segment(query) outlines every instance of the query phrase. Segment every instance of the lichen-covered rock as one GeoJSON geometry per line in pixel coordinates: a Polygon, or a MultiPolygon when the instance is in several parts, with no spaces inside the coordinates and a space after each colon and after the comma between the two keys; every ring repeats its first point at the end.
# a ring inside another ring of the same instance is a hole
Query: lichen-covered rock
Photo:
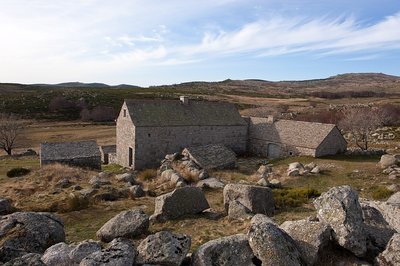
{"type": "Polygon", "coordinates": [[[339,245],[354,253],[357,256],[362,257],[365,255],[367,248],[366,236],[363,223],[362,212],[357,193],[349,186],[338,186],[340,187],[335,187],[324,193],[313,202],[317,210],[317,215],[320,221],[330,225],[334,231],[333,236],[339,245]]]}
{"type": "Polygon", "coordinates": [[[145,196],[145,193],[141,185],[134,185],[130,187],[129,188],[130,194],[132,198],[137,198],[145,196]]]}
{"type": "Polygon", "coordinates": [[[173,266],[179,266],[185,258],[190,248],[191,244],[191,239],[188,235],[173,233],[166,231],[162,231],[155,234],[149,236],[140,243],[137,249],[138,251],[137,264],[155,264],[173,266]]]}
{"type": "Polygon", "coordinates": [[[192,266],[212,266],[216,265],[237,266],[251,266],[255,265],[252,260],[257,260],[254,255],[252,250],[249,245],[247,235],[242,234],[238,234],[210,241],[202,245],[196,250],[192,256],[192,266]]]}
{"type": "Polygon", "coordinates": [[[46,266],[46,265],[41,259],[41,255],[36,253],[29,253],[25,255],[14,259],[4,264],[3,266],[46,266]]]}
{"type": "Polygon", "coordinates": [[[378,265],[393,266],[400,265],[400,234],[396,232],[392,237],[387,245],[386,249],[379,255],[377,259],[378,265]]]}
{"type": "Polygon", "coordinates": [[[151,218],[154,221],[164,221],[170,219],[175,219],[185,215],[192,214],[197,214],[209,208],[210,207],[207,201],[203,192],[200,188],[196,187],[181,187],[183,188],[178,188],[171,192],[157,197],[155,201],[155,209],[154,213],[151,218]]]}
{"type": "Polygon", "coordinates": [[[305,265],[300,253],[294,240],[286,233],[275,224],[259,216],[255,216],[252,220],[249,232],[248,234],[250,247],[253,251],[255,256],[262,261],[262,266],[269,265],[273,266],[278,265],[305,265]]]}
{"type": "Polygon", "coordinates": [[[199,181],[196,186],[202,188],[220,189],[224,188],[225,184],[223,182],[216,178],[212,177],[205,179],[199,181]]]}
{"type": "Polygon", "coordinates": [[[125,239],[117,238],[111,242],[109,247],[101,251],[94,252],[86,257],[80,262],[79,266],[122,266],[133,265],[135,261],[137,254],[133,246],[129,241],[125,239]]]}
{"type": "Polygon", "coordinates": [[[58,217],[52,214],[48,213],[22,212],[17,212],[12,214],[0,217],[0,261],[5,262],[24,255],[27,253],[42,253],[49,247],[57,243],[65,241],[64,224],[58,217]]]}
{"type": "Polygon", "coordinates": [[[5,215],[10,213],[12,208],[11,201],[12,200],[0,198],[0,215],[5,215]]]}
{"type": "Polygon", "coordinates": [[[96,235],[100,240],[105,242],[109,242],[116,238],[122,237],[127,238],[132,238],[136,236],[140,235],[144,233],[148,230],[149,224],[149,219],[148,215],[144,213],[142,209],[134,209],[132,210],[124,211],[115,216],[107,222],[97,231],[96,235]]]}
{"type": "Polygon", "coordinates": [[[254,214],[260,213],[272,216],[274,212],[275,205],[271,188],[264,187],[241,184],[229,184],[225,186],[223,193],[224,197],[224,202],[225,210],[228,211],[230,203],[233,201],[237,201],[250,210],[254,214]]]}
{"type": "Polygon", "coordinates": [[[99,242],[91,240],[87,240],[71,246],[72,250],[69,253],[69,257],[72,263],[79,265],[80,262],[86,257],[91,254],[95,252],[101,251],[101,246],[99,242]]]}
{"type": "Polygon", "coordinates": [[[390,196],[388,200],[387,199],[387,203],[394,205],[398,205],[400,208],[400,192],[398,192],[390,196]]]}
{"type": "Polygon", "coordinates": [[[116,175],[115,178],[117,181],[130,183],[135,184],[136,182],[135,178],[135,174],[133,173],[127,172],[129,173],[120,174],[116,175]]]}
{"type": "Polygon", "coordinates": [[[302,254],[302,256],[308,265],[314,265],[318,260],[319,256],[325,247],[328,246],[331,236],[332,230],[330,226],[324,223],[317,221],[312,221],[308,219],[303,220],[293,221],[287,221],[283,223],[280,227],[282,229],[292,237],[296,241],[298,249],[302,254]]]}
{"type": "Polygon", "coordinates": [[[375,208],[367,205],[363,203],[361,203],[363,215],[364,225],[365,230],[367,235],[368,245],[368,253],[369,257],[374,257],[384,250],[388,242],[393,235],[396,231],[390,226],[379,211],[375,208]]]}
{"type": "Polygon", "coordinates": [[[248,208],[243,205],[238,201],[231,201],[229,205],[228,211],[228,215],[229,219],[235,219],[237,220],[248,219],[252,217],[251,212],[248,208]]]}
{"type": "Polygon", "coordinates": [[[400,214],[400,206],[399,206],[395,204],[391,204],[386,202],[374,201],[369,201],[363,200],[362,203],[378,210],[382,215],[385,220],[392,228],[398,232],[400,232],[400,218],[399,220],[400,214]]]}
{"type": "Polygon", "coordinates": [[[70,259],[69,254],[73,248],[63,242],[54,245],[48,248],[45,252],[41,258],[41,259],[46,265],[51,266],[69,266],[73,264],[72,260],[70,259]]]}

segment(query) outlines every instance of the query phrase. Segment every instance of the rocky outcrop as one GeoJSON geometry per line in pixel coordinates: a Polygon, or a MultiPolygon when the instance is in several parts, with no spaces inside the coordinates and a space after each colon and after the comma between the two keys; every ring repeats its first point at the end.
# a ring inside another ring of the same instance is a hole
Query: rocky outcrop
{"type": "Polygon", "coordinates": [[[400,265],[400,234],[397,233],[393,235],[393,236],[390,240],[385,250],[378,256],[377,261],[379,265],[383,265],[392,266],[400,265]]]}
{"type": "Polygon", "coordinates": [[[262,265],[303,265],[305,264],[301,256],[301,254],[294,240],[274,223],[270,222],[269,219],[264,219],[259,215],[252,218],[250,229],[248,234],[250,247],[253,251],[255,256],[262,261],[262,265]]]}
{"type": "Polygon", "coordinates": [[[382,215],[385,220],[390,226],[392,228],[398,232],[400,232],[400,219],[397,217],[400,217],[400,206],[393,204],[387,203],[389,202],[371,201],[363,200],[361,204],[372,207],[378,210],[382,215]]]}
{"type": "Polygon", "coordinates": [[[155,210],[153,216],[152,214],[151,220],[156,221],[163,221],[171,219],[175,219],[185,215],[192,214],[197,214],[202,212],[210,207],[207,201],[203,192],[200,188],[194,187],[185,187],[181,188],[178,188],[171,192],[157,197],[155,201],[155,210]]]}
{"type": "Polygon", "coordinates": [[[12,200],[0,198],[0,215],[5,215],[10,213],[12,208],[11,201],[12,200]]]}
{"type": "Polygon", "coordinates": [[[218,265],[241,266],[251,266],[256,265],[253,261],[257,261],[249,244],[247,235],[242,234],[238,234],[210,241],[204,244],[197,249],[192,256],[192,266],[209,266],[218,265]]]}
{"type": "Polygon", "coordinates": [[[133,265],[135,261],[137,254],[132,244],[128,240],[117,238],[111,242],[109,247],[101,251],[94,252],[86,257],[80,262],[79,266],[96,266],[100,265],[105,266],[120,266],[133,265]]]}
{"type": "Polygon", "coordinates": [[[287,221],[283,223],[280,227],[282,229],[292,237],[296,242],[297,246],[303,257],[307,265],[315,265],[320,255],[323,251],[329,244],[331,239],[332,230],[330,226],[324,223],[318,221],[314,221],[310,219],[304,219],[306,220],[291,221],[287,221]]]}
{"type": "Polygon", "coordinates": [[[357,193],[349,186],[338,186],[340,187],[335,187],[324,193],[313,202],[317,210],[317,215],[320,221],[330,225],[334,231],[333,236],[337,243],[341,246],[352,252],[359,257],[363,257],[365,254],[367,249],[366,240],[366,236],[363,223],[362,212],[357,193]]]}
{"type": "Polygon", "coordinates": [[[147,232],[149,225],[149,217],[140,209],[134,209],[132,210],[124,211],[120,213],[111,219],[106,223],[97,231],[96,235],[101,241],[105,242],[109,242],[116,238],[122,237],[127,238],[132,238],[147,232]]]}
{"type": "Polygon", "coordinates": [[[12,214],[0,217],[0,261],[5,262],[24,255],[28,253],[42,253],[49,247],[65,240],[64,225],[60,219],[54,215],[49,213],[18,212],[12,214]]]}
{"type": "Polygon", "coordinates": [[[223,193],[224,197],[224,203],[225,209],[227,212],[232,201],[237,201],[250,210],[251,213],[255,214],[259,213],[264,214],[271,216],[273,215],[275,206],[272,191],[270,188],[265,187],[255,186],[240,184],[229,184],[224,187],[223,193]]]}
{"type": "Polygon", "coordinates": [[[137,249],[138,251],[137,264],[152,264],[174,266],[179,266],[185,258],[190,248],[191,244],[191,239],[188,235],[173,233],[166,231],[162,231],[155,234],[149,236],[140,243],[137,249]]]}
{"type": "Polygon", "coordinates": [[[11,260],[8,262],[3,265],[5,266],[43,266],[47,265],[41,260],[41,255],[36,253],[29,253],[25,255],[11,260]]]}

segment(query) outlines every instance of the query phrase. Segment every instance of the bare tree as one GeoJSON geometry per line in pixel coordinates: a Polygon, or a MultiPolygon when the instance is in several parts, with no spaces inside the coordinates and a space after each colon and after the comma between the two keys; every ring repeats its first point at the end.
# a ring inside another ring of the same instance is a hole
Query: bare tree
{"type": "Polygon", "coordinates": [[[24,121],[20,120],[17,116],[13,115],[0,114],[0,148],[4,150],[8,155],[12,155],[12,151],[16,146],[20,136],[25,127],[25,125],[24,121]]]}
{"type": "Polygon", "coordinates": [[[381,115],[379,111],[371,108],[354,108],[345,110],[343,119],[339,122],[339,126],[343,129],[351,133],[353,139],[356,145],[363,150],[367,150],[369,141],[369,135],[380,126],[382,125],[382,119],[381,115]]]}

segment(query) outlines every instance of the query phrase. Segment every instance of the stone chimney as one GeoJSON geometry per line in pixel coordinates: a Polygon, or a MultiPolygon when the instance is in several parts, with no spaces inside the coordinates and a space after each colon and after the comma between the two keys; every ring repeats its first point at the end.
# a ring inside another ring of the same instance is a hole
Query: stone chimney
{"type": "Polygon", "coordinates": [[[180,101],[185,105],[189,105],[189,100],[188,96],[180,96],[180,101]]]}
{"type": "Polygon", "coordinates": [[[267,120],[267,122],[273,124],[275,121],[275,119],[273,115],[268,115],[267,120]]]}

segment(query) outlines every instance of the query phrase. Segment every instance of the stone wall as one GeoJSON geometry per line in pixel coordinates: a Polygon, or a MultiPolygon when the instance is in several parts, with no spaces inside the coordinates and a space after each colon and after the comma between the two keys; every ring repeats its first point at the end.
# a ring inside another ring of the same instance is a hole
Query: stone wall
{"type": "Polygon", "coordinates": [[[330,155],[334,155],[339,153],[343,153],[346,151],[347,147],[347,143],[343,137],[340,131],[335,127],[318,147],[316,151],[316,157],[318,157],[330,155]]]}
{"type": "Polygon", "coordinates": [[[101,169],[101,157],[99,156],[93,156],[95,157],[78,158],[63,160],[41,160],[41,166],[50,164],[59,163],[68,165],[73,166],[86,168],[97,169],[101,169]]]}
{"type": "MultiPolygon", "coordinates": [[[[128,111],[125,102],[122,107],[119,115],[117,120],[116,133],[116,148],[117,158],[118,164],[125,167],[129,167],[129,147],[133,148],[133,157],[135,158],[134,154],[135,146],[135,127],[132,122],[128,111]],[[125,110],[126,115],[124,118],[124,111],[125,110]]],[[[134,163],[135,163],[134,158],[133,163],[132,167],[135,167],[134,163]]]]}
{"type": "Polygon", "coordinates": [[[194,146],[212,144],[222,144],[230,148],[234,151],[239,154],[246,152],[247,138],[247,125],[241,126],[190,126],[168,127],[136,127],[135,160],[135,168],[139,169],[157,166],[164,157],[167,154],[179,152],[184,148],[194,146]]]}

